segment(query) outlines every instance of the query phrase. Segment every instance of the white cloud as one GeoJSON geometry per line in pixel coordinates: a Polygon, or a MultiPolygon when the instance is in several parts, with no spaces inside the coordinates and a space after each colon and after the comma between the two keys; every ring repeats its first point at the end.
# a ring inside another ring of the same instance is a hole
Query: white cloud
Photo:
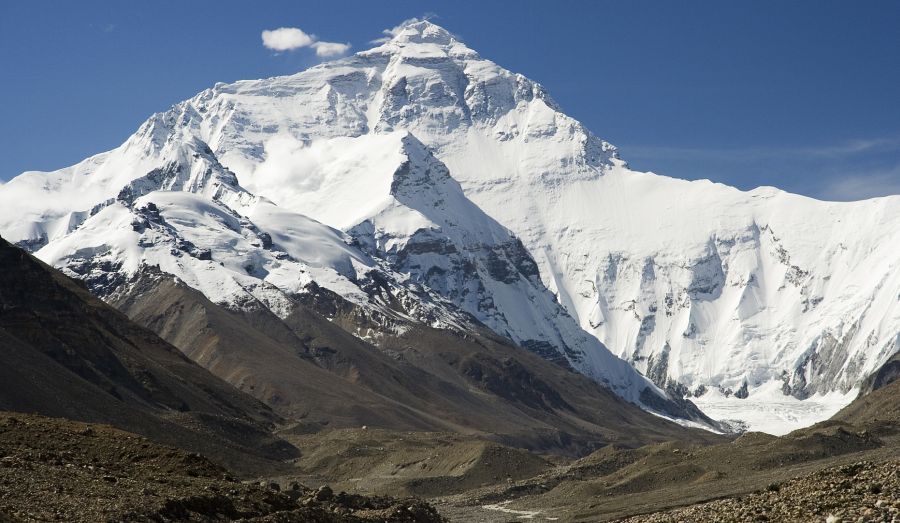
{"type": "Polygon", "coordinates": [[[352,46],[348,43],[342,43],[318,41],[311,45],[316,51],[317,56],[322,57],[331,57],[341,55],[347,52],[352,46]]]}
{"type": "Polygon", "coordinates": [[[307,147],[304,143],[287,134],[275,135],[264,144],[265,156],[265,161],[257,167],[253,178],[255,190],[261,190],[265,188],[275,191],[279,191],[283,194],[292,192],[301,193],[318,190],[326,176],[322,173],[321,168],[311,155],[305,154],[307,147]]]}
{"type": "Polygon", "coordinates": [[[264,47],[279,52],[294,50],[307,47],[315,49],[317,56],[325,58],[343,55],[352,47],[349,43],[319,41],[315,35],[309,34],[296,27],[283,27],[272,30],[264,30],[261,35],[264,47]]]}
{"type": "Polygon", "coordinates": [[[315,38],[298,28],[288,27],[284,27],[272,30],[264,30],[261,35],[264,47],[277,51],[288,51],[310,46],[315,42],[315,38]]]}

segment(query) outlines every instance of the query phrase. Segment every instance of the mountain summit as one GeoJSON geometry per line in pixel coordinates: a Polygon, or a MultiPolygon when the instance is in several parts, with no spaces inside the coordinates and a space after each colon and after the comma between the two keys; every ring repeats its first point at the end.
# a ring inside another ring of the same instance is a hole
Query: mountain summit
{"type": "Polygon", "coordinates": [[[260,307],[286,318],[297,300],[350,304],[353,319],[330,317],[375,346],[417,324],[458,332],[483,328],[608,386],[625,399],[669,416],[706,422],[684,398],[691,398],[717,417],[732,418],[749,427],[779,432],[821,419],[851,400],[858,383],[899,349],[898,260],[900,198],[841,204],[821,202],[769,189],[746,192],[706,181],[690,182],[630,170],[614,148],[561,111],[539,84],[494,65],[434,23],[416,20],[400,27],[380,46],[288,76],[217,85],[148,119],[122,146],[57,172],[26,172],[0,189],[0,233],[88,284],[98,295],[113,301],[144,267],[157,266],[220,305],[237,310],[260,307]]]}
{"type": "Polygon", "coordinates": [[[395,29],[389,43],[396,45],[413,44],[435,44],[445,46],[453,44],[462,46],[466,46],[462,42],[458,41],[449,31],[427,20],[416,20],[414,19],[407,22],[395,29]]]}

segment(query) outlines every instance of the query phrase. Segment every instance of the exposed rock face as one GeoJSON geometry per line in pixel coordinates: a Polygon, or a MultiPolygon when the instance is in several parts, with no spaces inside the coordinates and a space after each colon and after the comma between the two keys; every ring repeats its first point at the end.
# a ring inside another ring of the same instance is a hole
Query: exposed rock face
{"type": "Polygon", "coordinates": [[[900,380],[897,380],[900,354],[893,356],[881,369],[871,375],[862,386],[860,395],[850,404],[835,415],[835,419],[859,425],[872,427],[876,429],[883,428],[889,432],[893,432],[895,427],[900,421],[900,402],[898,398],[900,394],[900,380]]]}
{"type": "Polygon", "coordinates": [[[556,361],[560,361],[609,386],[632,401],[640,401],[644,388],[649,388],[649,396],[659,395],[650,384],[629,377],[631,370],[579,327],[542,283],[537,265],[520,240],[470,202],[445,166],[420,142],[408,134],[401,139],[406,159],[392,175],[389,198],[382,208],[373,210],[362,222],[348,229],[348,233],[371,257],[385,260],[395,272],[409,275],[411,281],[431,289],[476,318],[495,332],[556,361]],[[412,231],[404,224],[420,222],[412,231]]]}
{"type": "Polygon", "coordinates": [[[863,384],[860,391],[861,396],[868,393],[885,387],[900,378],[900,353],[897,353],[880,368],[868,378],[863,384]]]}
{"type": "Polygon", "coordinates": [[[276,462],[295,455],[296,449],[269,434],[280,417],[263,404],[238,391],[188,359],[174,347],[89,294],[74,281],[0,239],[0,326],[0,346],[3,350],[4,364],[0,370],[0,409],[25,411],[86,421],[107,423],[168,443],[204,453],[244,471],[276,466],[276,462]]]}
{"type": "MultiPolygon", "coordinates": [[[[255,310],[232,311],[213,304],[200,293],[162,273],[148,273],[128,286],[129,292],[117,296],[112,302],[136,321],[157,332],[202,365],[239,388],[269,404],[285,417],[320,427],[377,427],[404,431],[417,430],[485,433],[510,445],[575,455],[608,442],[633,445],[673,438],[715,438],[712,434],[686,429],[640,410],[586,377],[515,346],[482,327],[464,333],[424,327],[408,321],[390,335],[383,333],[369,343],[349,333],[378,332],[379,327],[359,307],[321,288],[302,295],[288,316],[279,317],[259,304],[255,310]]],[[[688,415],[701,416],[688,405],[675,405],[688,415]]]]}

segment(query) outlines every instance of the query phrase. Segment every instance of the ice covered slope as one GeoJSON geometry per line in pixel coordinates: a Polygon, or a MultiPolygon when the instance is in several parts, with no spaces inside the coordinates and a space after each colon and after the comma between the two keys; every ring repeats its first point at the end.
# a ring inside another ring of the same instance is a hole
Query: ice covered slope
{"type": "Polygon", "coordinates": [[[294,310],[293,298],[326,289],[362,309],[364,315],[376,317],[382,330],[391,332],[407,321],[418,321],[434,327],[469,328],[476,322],[428,289],[408,289],[406,276],[392,272],[385,262],[370,257],[352,245],[348,235],[251,193],[239,186],[233,174],[221,165],[208,148],[198,147],[193,153],[162,159],[163,166],[128,182],[114,198],[101,201],[86,211],[69,232],[50,239],[36,238],[32,244],[47,243],[37,251],[38,256],[74,277],[84,280],[95,294],[108,299],[123,291],[144,267],[154,267],[185,282],[216,303],[241,311],[263,306],[283,318],[294,310]],[[181,183],[188,173],[202,171],[202,183],[188,185],[181,183]]]}
{"type": "Polygon", "coordinates": [[[534,260],[516,237],[470,201],[445,165],[410,132],[385,132],[381,134],[318,140],[312,148],[293,143],[289,159],[303,170],[286,169],[275,175],[268,164],[246,179],[249,187],[272,198],[280,207],[308,213],[311,217],[345,229],[356,245],[373,258],[385,261],[394,272],[409,275],[411,284],[424,285],[477,318],[492,330],[543,356],[571,366],[609,386],[634,403],[640,401],[640,394],[649,384],[624,361],[612,355],[597,339],[583,331],[543,284],[534,260]],[[310,172],[320,173],[321,183],[305,184],[310,172]],[[274,176],[278,176],[278,184],[269,186],[274,176]]]}
{"type": "MultiPolygon", "coordinates": [[[[849,402],[852,387],[900,347],[897,274],[900,198],[841,204],[819,202],[769,189],[744,192],[706,182],[687,182],[629,170],[610,145],[564,114],[539,85],[483,58],[445,30],[428,22],[413,22],[379,47],[290,76],[217,85],[149,120],[122,147],[56,173],[26,173],[0,190],[0,231],[12,240],[36,247],[76,229],[100,200],[115,198],[121,187],[180,154],[188,167],[172,187],[215,197],[205,171],[178,147],[199,142],[251,192],[337,229],[359,235],[360,247],[415,280],[435,283],[434,274],[392,257],[422,226],[453,230],[413,204],[401,202],[392,193],[394,167],[403,163],[403,151],[389,143],[407,132],[430,149],[481,212],[518,237],[538,267],[541,280],[583,329],[659,383],[744,420],[755,420],[769,399],[797,400],[799,407],[849,402]],[[368,224],[382,244],[366,245],[361,224],[368,224]]],[[[827,415],[829,407],[781,420],[789,426],[827,415]]],[[[442,295],[471,311],[473,305],[446,288],[442,295]]],[[[488,289],[495,304],[510,285],[488,289]]]]}
{"type": "Polygon", "coordinates": [[[547,204],[543,226],[555,231],[578,230],[574,236],[548,234],[542,247],[552,254],[544,261],[562,300],[588,329],[655,380],[704,397],[697,402],[721,414],[727,410],[739,418],[756,420],[754,426],[781,432],[827,416],[852,399],[859,383],[897,350],[900,327],[900,276],[897,272],[900,250],[900,198],[887,198],[855,203],[826,203],[763,187],[748,193],[707,182],[686,182],[633,171],[615,165],[594,182],[575,184],[559,192],[547,204]],[[785,406],[782,417],[772,410],[773,402],[785,406]],[[586,249],[580,245],[602,245],[602,249],[586,249]],[[581,257],[561,255],[580,251],[581,257]],[[792,399],[813,400],[802,405],[792,399]]]}
{"type": "MultiPolygon", "coordinates": [[[[241,310],[264,306],[284,318],[293,311],[292,298],[324,287],[376,318],[382,333],[395,331],[405,321],[461,330],[479,328],[473,317],[495,331],[550,359],[575,367],[630,400],[669,415],[701,418],[694,408],[664,399],[665,395],[627,363],[610,353],[600,342],[583,331],[541,282],[534,261],[517,239],[468,200],[445,166],[409,133],[397,132],[374,137],[338,140],[333,146],[344,163],[324,160],[329,172],[326,184],[291,195],[290,191],[271,191],[279,205],[245,190],[200,140],[187,141],[176,149],[180,154],[162,158],[165,165],[127,183],[115,197],[93,205],[68,233],[62,232],[37,251],[43,259],[84,280],[97,295],[115,299],[144,266],[152,266],[185,282],[217,303],[241,310]],[[335,202],[349,202],[356,198],[360,206],[343,207],[343,219],[353,226],[344,234],[296,211],[305,210],[315,217],[329,218],[335,202]],[[190,172],[202,172],[202,182],[188,187],[183,181],[190,172]],[[381,161],[370,162],[373,149],[383,154],[381,161]],[[364,180],[367,187],[360,198],[357,180],[364,180]],[[386,297],[378,289],[390,288],[386,297]]],[[[283,178],[282,187],[303,187],[302,173],[298,179],[283,178]]],[[[292,155],[303,162],[303,150],[292,155]]]]}

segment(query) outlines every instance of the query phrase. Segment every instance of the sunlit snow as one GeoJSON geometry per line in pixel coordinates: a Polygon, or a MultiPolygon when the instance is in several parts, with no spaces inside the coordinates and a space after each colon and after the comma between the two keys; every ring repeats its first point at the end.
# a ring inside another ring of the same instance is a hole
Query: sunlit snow
{"type": "MultiPolygon", "coordinates": [[[[28,172],[0,187],[0,231],[6,239],[37,249],[40,257],[61,267],[75,259],[100,256],[133,271],[140,264],[158,264],[221,303],[249,294],[278,309],[279,291],[294,292],[312,280],[358,304],[368,300],[354,279],[383,262],[352,246],[346,233],[373,239],[379,257],[387,259],[420,231],[435,231],[456,247],[497,246],[518,237],[540,268],[537,281],[486,285],[477,300],[444,290],[443,296],[510,338],[563,342],[583,352],[578,368],[633,400],[645,381],[607,351],[604,346],[654,380],[686,394],[712,416],[738,420],[753,429],[780,433],[826,418],[853,398],[859,382],[900,348],[900,196],[848,203],[822,202],[765,187],[747,192],[707,181],[684,181],[630,170],[612,146],[563,113],[539,84],[497,66],[430,21],[407,24],[379,47],[289,76],[217,85],[152,117],[120,147],[53,173],[28,172]],[[415,160],[448,169],[453,183],[438,183],[426,194],[396,192],[398,168],[415,160]],[[137,206],[155,202],[172,228],[166,238],[131,228],[137,206]],[[211,251],[210,258],[170,255],[179,236],[211,251]],[[275,246],[264,247],[266,232],[275,246]]],[[[398,283],[416,277],[414,267],[390,276],[398,283]]]]}

